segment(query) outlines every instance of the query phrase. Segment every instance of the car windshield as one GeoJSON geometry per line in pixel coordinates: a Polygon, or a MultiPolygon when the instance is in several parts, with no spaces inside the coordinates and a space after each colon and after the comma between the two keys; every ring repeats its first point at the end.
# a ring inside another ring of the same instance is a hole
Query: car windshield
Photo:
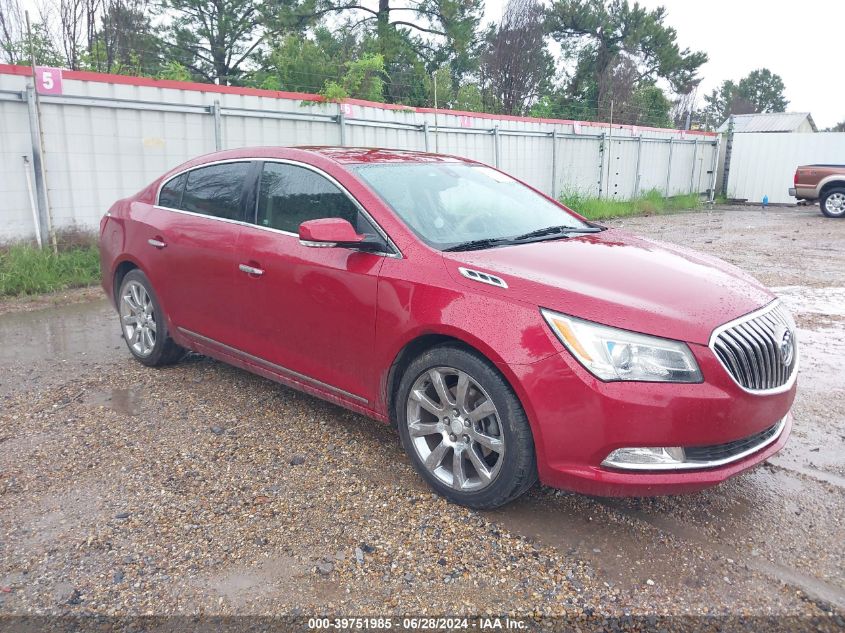
{"type": "Polygon", "coordinates": [[[384,164],[356,165],[355,170],[425,243],[440,250],[460,250],[464,247],[487,247],[562,237],[568,232],[590,232],[599,230],[572,216],[561,207],[503,173],[485,166],[460,163],[384,164]]]}

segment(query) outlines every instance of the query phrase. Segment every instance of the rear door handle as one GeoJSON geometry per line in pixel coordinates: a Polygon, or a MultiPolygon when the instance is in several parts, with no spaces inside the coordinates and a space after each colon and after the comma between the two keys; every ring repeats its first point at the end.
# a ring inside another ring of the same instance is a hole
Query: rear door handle
{"type": "Polygon", "coordinates": [[[264,270],[262,269],[245,264],[239,264],[239,270],[243,272],[251,275],[260,276],[264,274],[264,270]]]}
{"type": "Polygon", "coordinates": [[[152,238],[148,239],[148,244],[158,249],[162,249],[166,247],[166,243],[159,239],[152,238]]]}

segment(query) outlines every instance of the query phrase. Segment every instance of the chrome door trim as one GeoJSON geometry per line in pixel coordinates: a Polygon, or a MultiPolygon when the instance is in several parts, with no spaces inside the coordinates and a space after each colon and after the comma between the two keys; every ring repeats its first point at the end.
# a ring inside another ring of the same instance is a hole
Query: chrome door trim
{"type": "Polygon", "coordinates": [[[149,245],[150,245],[158,249],[162,249],[162,248],[166,247],[166,243],[160,240],[154,239],[155,238],[151,238],[147,240],[149,245]]]}
{"type": "Polygon", "coordinates": [[[380,225],[354,196],[340,183],[336,179],[319,168],[297,160],[289,159],[255,157],[247,158],[223,159],[191,166],[173,174],[160,183],[156,191],[154,207],[158,209],[182,213],[194,216],[231,223],[299,238],[297,233],[261,226],[253,222],[246,222],[202,214],[164,206],[159,204],[160,194],[163,187],[172,180],[183,174],[201,168],[221,164],[235,163],[268,162],[287,164],[308,169],[327,179],[348,197],[356,207],[368,220],[393,251],[389,253],[366,251],[373,255],[400,259],[404,258],[399,248],[380,225]]]}
{"type": "Polygon", "coordinates": [[[179,331],[188,336],[224,349],[236,357],[241,357],[278,373],[287,375],[293,378],[336,393],[363,403],[368,403],[367,399],[363,397],[334,386],[296,371],[271,362],[210,338],[197,333],[182,327],[176,327],[179,331]]]}

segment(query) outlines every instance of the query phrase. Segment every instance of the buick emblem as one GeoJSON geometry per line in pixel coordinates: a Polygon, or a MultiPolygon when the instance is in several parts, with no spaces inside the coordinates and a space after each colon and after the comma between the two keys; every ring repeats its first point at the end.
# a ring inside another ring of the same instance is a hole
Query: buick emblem
{"type": "Polygon", "coordinates": [[[778,341],[778,349],[781,363],[785,366],[791,365],[794,355],[795,345],[793,333],[788,328],[781,326],[776,332],[776,339],[778,341]]]}

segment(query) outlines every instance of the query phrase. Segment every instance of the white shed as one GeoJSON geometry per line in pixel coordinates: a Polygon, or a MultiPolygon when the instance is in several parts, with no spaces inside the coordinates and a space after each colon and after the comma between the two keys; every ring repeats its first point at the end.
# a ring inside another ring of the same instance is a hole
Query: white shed
{"type": "MultiPolygon", "coordinates": [[[[785,112],[783,113],[762,113],[733,115],[734,123],[734,133],[762,132],[767,133],[806,133],[819,132],[809,112],[785,112]]],[[[720,133],[727,132],[730,119],[726,119],[716,131],[720,133]]]]}

